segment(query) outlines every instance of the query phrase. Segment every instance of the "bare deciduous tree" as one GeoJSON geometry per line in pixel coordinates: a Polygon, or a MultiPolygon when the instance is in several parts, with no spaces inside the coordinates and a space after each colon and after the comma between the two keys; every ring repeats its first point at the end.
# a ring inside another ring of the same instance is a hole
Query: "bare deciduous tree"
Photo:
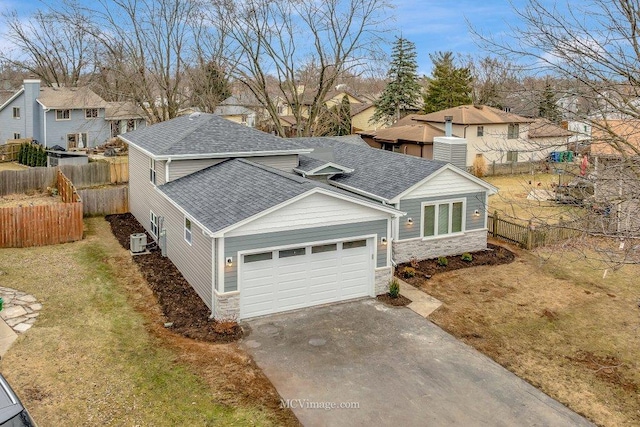
{"type": "Polygon", "coordinates": [[[233,77],[245,84],[266,109],[278,134],[285,135],[285,130],[279,119],[278,104],[288,104],[297,123],[297,134],[301,136],[312,135],[326,96],[337,84],[341,75],[346,72],[357,73],[365,69],[378,55],[385,14],[388,7],[386,0],[331,0],[320,2],[305,2],[290,0],[249,0],[245,2],[213,2],[212,7],[212,18],[216,27],[229,36],[224,49],[233,77]],[[270,76],[275,76],[278,82],[275,86],[270,84],[270,76]]]}

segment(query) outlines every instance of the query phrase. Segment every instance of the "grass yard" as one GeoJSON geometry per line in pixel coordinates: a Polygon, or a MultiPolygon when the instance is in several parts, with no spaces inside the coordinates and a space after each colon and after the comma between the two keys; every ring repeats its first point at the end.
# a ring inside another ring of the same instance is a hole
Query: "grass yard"
{"type": "Polygon", "coordinates": [[[122,248],[111,234],[108,223],[102,218],[86,219],[86,239],[72,244],[24,249],[0,249],[0,285],[34,294],[44,306],[34,327],[18,339],[0,363],[2,370],[40,425],[71,426],[124,425],[136,426],[217,425],[299,425],[292,412],[279,409],[279,397],[271,384],[245,353],[235,344],[211,344],[186,339],[167,330],[151,293],[128,253],[122,248]]]}
{"type": "Polygon", "coordinates": [[[524,223],[531,219],[535,222],[557,223],[561,216],[566,220],[574,218],[581,210],[569,205],[558,204],[553,201],[533,200],[528,200],[527,196],[533,191],[554,191],[552,184],[557,184],[559,175],[548,174],[536,174],[510,175],[486,177],[482,179],[499,188],[499,193],[489,197],[489,212],[492,213],[497,210],[500,215],[506,218],[517,219],[524,223]]]}

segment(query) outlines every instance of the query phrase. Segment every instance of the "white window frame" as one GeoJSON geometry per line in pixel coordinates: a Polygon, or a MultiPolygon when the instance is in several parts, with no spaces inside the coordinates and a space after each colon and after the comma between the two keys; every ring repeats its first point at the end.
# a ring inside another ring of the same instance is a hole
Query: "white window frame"
{"type": "Polygon", "coordinates": [[[21,118],[21,114],[20,107],[13,107],[12,114],[13,119],[19,119],[21,118]]]}
{"type": "Polygon", "coordinates": [[[88,108],[84,110],[85,114],[85,119],[89,120],[98,118],[99,117],[99,113],[97,108],[88,108]],[[95,111],[95,115],[91,114],[95,111]]]}
{"type": "Polygon", "coordinates": [[[159,223],[158,216],[152,211],[150,211],[150,232],[154,237],[158,238],[159,230],[159,223]]]}
{"type": "Polygon", "coordinates": [[[14,132],[13,135],[13,139],[16,140],[21,139],[21,134],[18,132],[14,132]]]}
{"type": "Polygon", "coordinates": [[[192,222],[189,218],[185,216],[184,219],[184,238],[186,242],[190,245],[192,245],[192,222]]]}
{"type": "Polygon", "coordinates": [[[420,231],[420,235],[423,240],[428,240],[463,235],[466,231],[466,198],[459,198],[457,199],[451,199],[423,202],[421,204],[420,231]],[[438,234],[439,205],[449,205],[448,232],[444,234],[438,234]],[[424,236],[425,225],[424,223],[425,219],[425,206],[435,206],[434,219],[434,236],[424,236]],[[462,205],[461,232],[451,232],[452,224],[453,211],[452,207],[454,203],[460,203],[461,201],[462,205]]]}
{"type": "Polygon", "coordinates": [[[154,159],[150,158],[149,161],[150,159],[149,169],[150,169],[149,173],[149,177],[150,181],[153,185],[156,185],[156,177],[157,179],[155,168],[156,164],[154,159]]]}
{"type": "Polygon", "coordinates": [[[517,123],[510,123],[509,125],[508,123],[507,135],[507,139],[518,139],[519,137],[519,131],[520,133],[519,124],[517,123]]]}
{"type": "Polygon", "coordinates": [[[55,121],[64,121],[71,120],[71,110],[69,109],[56,109],[55,111],[56,117],[55,121]],[[65,116],[64,112],[67,112],[67,116],[65,119],[64,115],[65,116]],[[62,118],[59,117],[62,116],[62,118]]]}

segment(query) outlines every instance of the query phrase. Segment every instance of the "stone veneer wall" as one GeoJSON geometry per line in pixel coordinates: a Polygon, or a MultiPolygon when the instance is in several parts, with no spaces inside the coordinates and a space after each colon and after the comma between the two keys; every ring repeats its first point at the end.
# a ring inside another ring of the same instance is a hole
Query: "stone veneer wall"
{"type": "Polygon", "coordinates": [[[216,291],[215,296],[215,301],[214,316],[215,320],[225,321],[226,320],[232,320],[237,321],[240,314],[240,296],[239,292],[235,292],[227,294],[218,294],[216,291]]]}
{"type": "Polygon", "coordinates": [[[397,263],[403,263],[408,262],[413,258],[419,260],[435,258],[442,256],[458,255],[467,252],[471,252],[483,250],[487,249],[487,232],[485,228],[481,230],[467,231],[464,235],[445,238],[432,239],[428,240],[416,239],[393,242],[393,260],[397,263]]]}
{"type": "Polygon", "coordinates": [[[389,289],[389,283],[393,276],[393,271],[391,267],[376,269],[375,274],[374,285],[375,289],[375,294],[378,295],[386,294],[389,289]]]}

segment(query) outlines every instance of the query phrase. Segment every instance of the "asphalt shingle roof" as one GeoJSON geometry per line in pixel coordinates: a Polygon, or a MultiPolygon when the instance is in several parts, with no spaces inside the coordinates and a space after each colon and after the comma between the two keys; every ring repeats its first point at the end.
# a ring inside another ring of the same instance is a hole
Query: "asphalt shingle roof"
{"type": "MultiPolygon", "coordinates": [[[[349,193],[322,183],[253,163],[243,159],[231,159],[157,187],[197,220],[214,233],[315,188],[323,188],[342,195],[349,195],[349,193]]],[[[352,198],[359,198],[351,194],[352,198]]]]}
{"type": "Polygon", "coordinates": [[[255,129],[235,123],[221,117],[212,114],[196,113],[196,115],[183,116],[130,132],[121,137],[138,147],[143,149],[156,156],[167,156],[216,154],[222,158],[225,153],[252,152],[291,151],[305,151],[302,147],[292,139],[283,139],[255,129]]]}
{"type": "MultiPolygon", "coordinates": [[[[331,181],[343,184],[389,200],[400,194],[445,166],[446,162],[425,159],[383,150],[343,143],[329,138],[297,138],[298,143],[309,148],[333,148],[334,163],[353,169],[352,173],[332,177],[331,181]]],[[[306,155],[313,158],[313,153],[306,155]]]]}

